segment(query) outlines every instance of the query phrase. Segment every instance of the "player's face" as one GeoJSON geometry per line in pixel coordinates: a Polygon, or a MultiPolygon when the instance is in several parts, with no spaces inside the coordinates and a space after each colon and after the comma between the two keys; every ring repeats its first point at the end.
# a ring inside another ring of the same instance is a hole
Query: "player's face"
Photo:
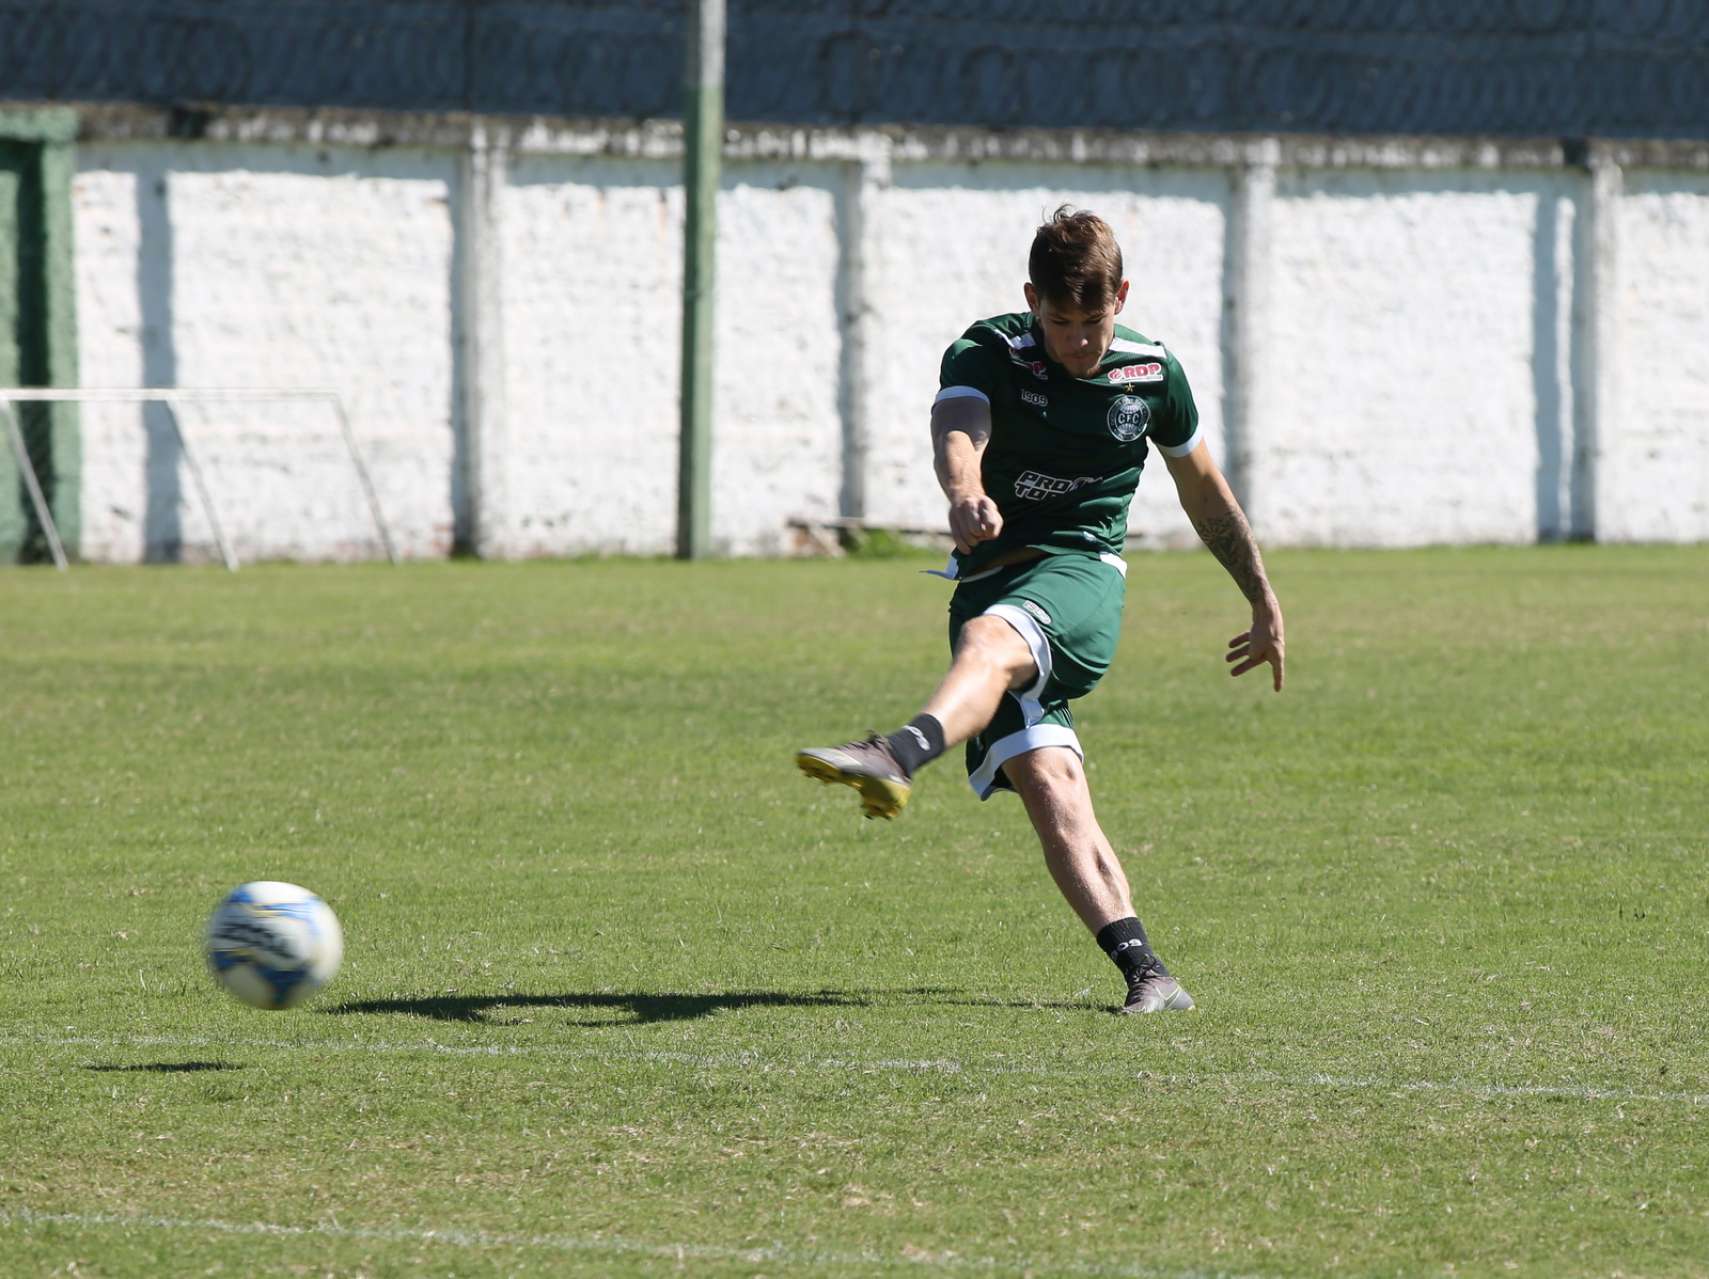
{"type": "Polygon", "coordinates": [[[1099,364],[1113,341],[1117,315],[1122,311],[1130,282],[1123,280],[1111,305],[1101,310],[1087,311],[1070,304],[1041,297],[1030,281],[1025,287],[1029,307],[1040,322],[1048,355],[1074,377],[1090,377],[1095,375],[1099,364]]]}

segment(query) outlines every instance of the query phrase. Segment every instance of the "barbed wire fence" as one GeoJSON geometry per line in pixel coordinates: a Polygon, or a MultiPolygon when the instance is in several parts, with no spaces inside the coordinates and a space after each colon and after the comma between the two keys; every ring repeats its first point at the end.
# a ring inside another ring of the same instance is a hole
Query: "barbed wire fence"
{"type": "MultiPolygon", "coordinates": [[[[1694,0],[1266,0],[989,0],[730,0],[728,117],[737,121],[833,125],[896,123],[1235,132],[1421,133],[1679,138],[1709,136],[1709,4],[1694,0]]],[[[0,0],[0,96],[14,100],[325,107],[586,117],[668,118],[679,114],[685,16],[681,0],[150,0],[0,0]]]]}

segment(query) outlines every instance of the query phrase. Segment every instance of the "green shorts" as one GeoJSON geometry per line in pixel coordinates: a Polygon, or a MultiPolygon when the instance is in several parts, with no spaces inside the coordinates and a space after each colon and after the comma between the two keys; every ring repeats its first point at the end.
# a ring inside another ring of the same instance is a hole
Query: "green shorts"
{"type": "Polygon", "coordinates": [[[971,787],[983,800],[999,789],[1013,789],[1001,767],[1014,757],[1045,746],[1065,746],[1084,759],[1068,702],[1090,692],[1109,668],[1117,648],[1125,599],[1126,563],[1114,554],[1048,554],[1040,559],[978,575],[959,583],[949,605],[952,652],[962,627],[975,616],[994,615],[1009,623],[1031,648],[1038,674],[1031,686],[1010,692],[987,727],[966,744],[966,763],[971,787]]]}

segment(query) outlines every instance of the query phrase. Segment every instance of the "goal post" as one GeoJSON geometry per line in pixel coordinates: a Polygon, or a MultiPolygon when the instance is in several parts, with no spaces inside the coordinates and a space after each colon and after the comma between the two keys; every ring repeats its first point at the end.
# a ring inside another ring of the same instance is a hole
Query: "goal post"
{"type": "Polygon", "coordinates": [[[68,569],[66,554],[24,443],[15,405],[22,403],[159,403],[165,406],[166,415],[226,568],[235,572],[240,565],[222,529],[206,478],[182,426],[180,407],[187,404],[222,403],[324,403],[332,410],[378,537],[389,563],[398,564],[396,549],[369,472],[358,447],[342,397],[335,391],[316,388],[154,388],[118,389],[0,388],[0,410],[30,498],[59,570],[68,569]]]}
{"type": "Polygon", "coordinates": [[[11,404],[0,402],[0,406],[4,411],[8,439],[39,526],[48,544],[55,566],[62,571],[68,570],[67,558],[47,501],[33,464],[21,426],[11,404]]]}

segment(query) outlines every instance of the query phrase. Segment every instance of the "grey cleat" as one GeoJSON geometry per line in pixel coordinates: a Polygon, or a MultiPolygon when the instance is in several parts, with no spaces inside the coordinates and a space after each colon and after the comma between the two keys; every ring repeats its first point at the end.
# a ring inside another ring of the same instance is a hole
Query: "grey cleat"
{"type": "Polygon", "coordinates": [[[1195,1008],[1194,1001],[1174,977],[1168,974],[1160,963],[1134,973],[1129,979],[1127,996],[1123,1006],[1116,1011],[1121,1015],[1144,1014],[1166,1011],[1189,1011],[1195,1008]]]}
{"type": "Polygon", "coordinates": [[[825,782],[847,785],[859,791],[866,817],[892,818],[905,806],[911,792],[911,781],[882,737],[873,734],[864,740],[833,747],[806,749],[796,753],[796,764],[805,774],[825,782]]]}

